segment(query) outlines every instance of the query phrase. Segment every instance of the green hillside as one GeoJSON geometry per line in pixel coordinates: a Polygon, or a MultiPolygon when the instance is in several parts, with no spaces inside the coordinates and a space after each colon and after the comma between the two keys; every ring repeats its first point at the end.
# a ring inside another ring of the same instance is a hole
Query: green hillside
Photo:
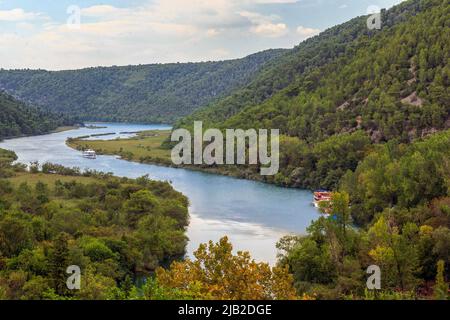
{"type": "Polygon", "coordinates": [[[279,128],[284,136],[281,141],[281,171],[276,177],[269,177],[267,181],[284,185],[313,188],[320,187],[335,188],[346,171],[353,170],[371,149],[373,144],[394,140],[407,143],[440,130],[450,127],[450,32],[443,32],[450,29],[450,4],[446,1],[438,0],[414,1],[405,2],[383,13],[384,27],[380,30],[368,31],[365,22],[367,18],[359,18],[330,30],[295,49],[300,55],[296,61],[290,53],[291,61],[285,56],[283,65],[272,67],[271,73],[288,80],[287,69],[294,70],[305,63],[301,56],[310,50],[320,56],[320,52],[330,52],[335,58],[323,58],[321,63],[310,60],[301,72],[296,72],[289,85],[261,103],[252,103],[261,90],[265,90],[264,79],[260,77],[244,90],[184,120],[181,125],[189,125],[194,118],[224,128],[279,128]],[[211,119],[219,119],[220,112],[225,120],[220,123],[211,119]],[[346,42],[346,48],[339,51],[340,44],[346,42]],[[336,38],[332,36],[332,32],[340,32],[336,38]],[[240,106],[246,106],[241,110],[234,110],[240,106]],[[336,44],[330,50],[330,43],[336,44]],[[243,103],[235,103],[236,99],[243,103]]]}
{"type": "Polygon", "coordinates": [[[267,50],[241,59],[215,62],[160,64],[116,67],[101,67],[78,70],[53,72],[41,70],[0,70],[0,88],[20,99],[54,112],[76,117],[80,120],[138,122],[165,122],[170,123],[193,112],[197,108],[229,94],[234,90],[249,83],[265,64],[283,54],[286,50],[267,50]]]}
{"type": "Polygon", "coordinates": [[[385,300],[448,299],[448,280],[450,276],[450,253],[448,244],[450,240],[450,200],[449,185],[450,173],[448,160],[450,156],[450,129],[416,141],[409,145],[390,143],[380,146],[359,165],[355,173],[348,173],[343,182],[342,191],[333,194],[329,211],[334,218],[321,217],[312,223],[305,236],[283,238],[278,247],[282,252],[279,263],[288,267],[292,274],[299,294],[313,294],[319,299],[378,299],[385,300]],[[375,293],[367,288],[367,266],[373,264],[382,268],[382,288],[375,293]],[[362,228],[351,228],[356,222],[362,228]]]}
{"type": "Polygon", "coordinates": [[[371,135],[372,141],[384,141],[394,138],[406,140],[425,134],[430,130],[443,128],[448,117],[450,108],[450,64],[450,33],[441,31],[450,28],[450,5],[445,1],[423,1],[418,15],[372,35],[360,37],[357,42],[357,49],[350,51],[334,61],[304,74],[284,90],[265,103],[245,109],[239,114],[227,120],[225,126],[248,126],[280,128],[286,134],[311,141],[322,140],[332,135],[362,129],[371,135]]]}
{"type": "Polygon", "coordinates": [[[60,126],[71,123],[62,117],[27,106],[8,95],[0,92],[0,139],[8,137],[24,135],[31,135],[42,134],[53,130],[60,126]]]}
{"type": "MultiPolygon", "coordinates": [[[[306,75],[319,68],[344,56],[352,55],[365,43],[361,40],[372,39],[379,31],[367,29],[367,16],[362,16],[331,28],[314,37],[304,41],[268,66],[248,85],[236,91],[231,95],[197,111],[191,116],[181,120],[179,126],[186,126],[194,120],[202,120],[211,123],[216,126],[225,120],[233,116],[246,107],[260,104],[278,92],[292,85],[306,75]]],[[[407,1],[398,6],[382,11],[383,30],[389,29],[393,26],[401,23],[420,12],[421,8],[420,1],[407,1]]]]}

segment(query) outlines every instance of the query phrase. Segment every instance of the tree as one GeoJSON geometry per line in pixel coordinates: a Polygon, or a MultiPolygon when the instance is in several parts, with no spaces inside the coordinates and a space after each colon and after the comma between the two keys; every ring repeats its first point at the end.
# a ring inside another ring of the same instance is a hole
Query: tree
{"type": "Polygon", "coordinates": [[[373,262],[381,268],[383,275],[383,279],[384,287],[393,289],[399,288],[403,291],[415,289],[418,284],[418,280],[416,276],[419,266],[419,259],[417,246],[419,229],[414,223],[408,223],[400,230],[399,226],[393,225],[383,214],[368,231],[368,235],[370,248],[369,255],[373,260],[373,262]]]}
{"type": "Polygon", "coordinates": [[[305,282],[324,284],[331,284],[335,279],[337,271],[335,262],[334,264],[330,250],[330,246],[327,244],[320,245],[315,241],[308,237],[300,240],[289,252],[287,257],[287,261],[296,283],[305,282]]]}
{"type": "Polygon", "coordinates": [[[444,274],[445,264],[443,260],[439,260],[437,264],[437,268],[436,281],[434,288],[434,298],[438,300],[447,300],[448,298],[449,285],[448,284],[445,280],[444,278],[444,274]]]}
{"type": "Polygon", "coordinates": [[[36,184],[35,189],[36,193],[36,197],[39,203],[42,204],[49,202],[49,193],[48,186],[42,182],[40,181],[39,180],[36,184]]]}
{"type": "Polygon", "coordinates": [[[183,251],[188,240],[184,234],[184,228],[177,227],[177,221],[172,218],[158,214],[143,217],[138,223],[135,235],[139,249],[142,254],[144,259],[144,263],[149,264],[148,267],[152,269],[151,262],[157,261],[161,259],[165,256],[173,256],[183,251]]]}
{"type": "MultiPolygon", "coordinates": [[[[38,181],[33,187],[23,182],[19,188],[14,188],[14,183],[7,178],[0,181],[0,299],[128,299],[134,289],[132,279],[142,275],[148,276],[161,264],[184,255],[187,241],[185,230],[188,221],[187,198],[172,188],[169,183],[139,179],[119,178],[93,171],[82,173],[78,170],[47,164],[45,173],[39,174],[43,181],[55,181],[53,174],[66,176],[65,182],[56,181],[54,188],[38,181]],[[82,287],[80,291],[67,289],[67,281],[70,275],[65,272],[70,265],[80,266],[82,287]],[[128,213],[137,222],[130,225],[126,219],[128,213]],[[113,196],[113,206],[109,201],[108,194],[113,196]],[[39,202],[39,195],[43,196],[39,202]]],[[[14,177],[20,177],[20,181],[29,181],[31,174],[22,166],[9,163],[4,168],[14,177]]],[[[0,157],[10,158],[10,153],[0,151],[0,157]]]]}
{"type": "Polygon", "coordinates": [[[343,237],[345,240],[347,227],[351,222],[350,207],[350,203],[349,194],[345,192],[333,192],[331,198],[331,202],[324,202],[320,203],[320,210],[324,213],[328,214],[334,218],[339,226],[343,237]]]}
{"type": "Polygon", "coordinates": [[[292,277],[285,268],[275,267],[271,268],[267,263],[258,263],[252,260],[248,252],[237,252],[236,256],[232,252],[232,246],[227,237],[223,237],[218,243],[201,244],[195,254],[195,261],[174,262],[168,271],[158,267],[156,274],[156,278],[160,286],[178,290],[187,294],[192,291],[199,292],[198,297],[206,299],[244,300],[289,299],[297,299],[292,277]]]}
{"type": "Polygon", "coordinates": [[[24,286],[23,287],[23,292],[24,292],[21,298],[21,299],[26,300],[42,300],[44,297],[44,293],[50,289],[48,282],[48,280],[41,276],[37,276],[26,282],[24,286]]]}
{"type": "Polygon", "coordinates": [[[146,190],[141,190],[130,195],[130,199],[124,205],[124,209],[126,213],[126,217],[127,221],[130,226],[136,226],[137,222],[145,215],[151,214],[155,214],[159,212],[160,203],[158,199],[150,191],[146,190]]]}
{"type": "Polygon", "coordinates": [[[32,233],[32,229],[29,222],[23,220],[17,217],[13,216],[7,216],[0,219],[0,254],[6,257],[10,257],[14,256],[18,254],[23,250],[30,247],[33,243],[32,233]]]}
{"type": "Polygon", "coordinates": [[[68,293],[68,290],[66,284],[67,276],[66,272],[68,265],[69,267],[68,261],[69,253],[68,242],[69,236],[65,233],[60,233],[54,241],[54,245],[51,252],[50,259],[50,270],[52,283],[52,287],[58,295],[64,295],[68,293]]]}

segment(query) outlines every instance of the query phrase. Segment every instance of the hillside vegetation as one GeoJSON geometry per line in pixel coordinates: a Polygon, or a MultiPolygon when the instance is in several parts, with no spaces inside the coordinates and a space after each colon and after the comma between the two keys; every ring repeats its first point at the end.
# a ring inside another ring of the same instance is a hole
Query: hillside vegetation
{"type": "Polygon", "coordinates": [[[162,146],[165,141],[170,138],[171,132],[168,130],[160,130],[156,131],[148,131],[140,132],[134,137],[124,139],[104,140],[87,140],[82,137],[74,138],[69,138],[66,143],[69,147],[82,151],[80,150],[94,149],[98,154],[117,155],[124,159],[132,161],[150,163],[155,163],[171,165],[171,150],[162,146]]]}
{"type": "Polygon", "coordinates": [[[17,158],[13,152],[0,149],[0,300],[9,299],[15,300],[56,299],[124,299],[133,285],[133,281],[140,275],[147,276],[160,265],[184,255],[186,243],[185,228],[188,223],[188,199],[172,188],[169,183],[152,181],[144,177],[134,180],[91,171],[81,172],[77,169],[64,168],[58,165],[44,164],[41,171],[37,165],[32,165],[29,173],[20,165],[10,165],[17,158]],[[81,290],[68,290],[66,283],[68,275],[65,270],[72,265],[78,265],[82,271],[81,290]]]}
{"type": "Polygon", "coordinates": [[[332,216],[325,216],[312,223],[306,236],[284,238],[277,247],[285,252],[281,255],[280,264],[289,267],[299,294],[314,294],[321,299],[352,299],[360,297],[367,299],[419,299],[423,297],[448,300],[448,280],[450,276],[450,171],[450,129],[407,145],[397,145],[391,142],[379,147],[359,164],[355,172],[348,172],[341,184],[340,191],[334,194],[327,210],[332,216]],[[379,266],[382,271],[382,288],[375,293],[366,289],[366,268],[371,265],[379,266]],[[355,222],[365,227],[356,229],[352,227],[355,222]]]}
{"type": "Polygon", "coordinates": [[[285,50],[268,50],[241,59],[215,62],[159,64],[115,67],[101,67],[78,70],[53,72],[41,70],[0,70],[0,88],[20,99],[54,112],[59,112],[82,121],[152,122],[170,123],[219,98],[226,96],[236,89],[249,83],[264,65],[284,54],[285,50]]]}
{"type": "MultiPolygon", "coordinates": [[[[282,65],[273,65],[269,78],[273,80],[268,86],[261,76],[243,91],[181,121],[179,125],[190,127],[194,119],[204,120],[208,126],[216,126],[220,128],[251,128],[280,129],[283,136],[281,140],[281,171],[276,177],[268,177],[265,181],[290,186],[312,188],[336,188],[347,170],[355,170],[359,162],[372,150],[374,145],[393,140],[406,143],[450,127],[450,33],[444,30],[450,30],[450,5],[446,0],[410,0],[382,13],[383,30],[367,30],[365,17],[352,20],[300,45],[297,59],[291,53],[285,56],[282,65]],[[252,96],[265,97],[260,92],[273,87],[279,78],[286,80],[287,86],[262,102],[255,101],[252,96]],[[302,55],[309,50],[317,59],[305,59],[302,55]],[[321,52],[330,52],[328,56],[315,63],[321,52]],[[292,73],[284,71],[289,69],[300,71],[292,73]],[[306,63],[308,67],[299,68],[306,63]],[[289,81],[289,74],[293,74],[289,81]]],[[[242,168],[243,176],[255,176],[257,169],[242,168]]]]}
{"type": "Polygon", "coordinates": [[[34,135],[46,133],[55,129],[60,126],[71,124],[71,122],[62,117],[49,112],[45,112],[32,107],[30,107],[8,95],[0,92],[0,139],[9,137],[25,135],[34,135]]]}
{"type": "MultiPolygon", "coordinates": [[[[282,90],[290,86],[301,78],[342,56],[353,55],[358,48],[365,43],[360,41],[371,39],[379,30],[369,30],[366,25],[367,16],[355,18],[347,22],[328,29],[316,36],[306,40],[269,65],[248,85],[236,91],[231,95],[195,112],[191,116],[181,120],[179,126],[190,126],[193,120],[201,120],[215,126],[219,126],[225,120],[235,115],[245,108],[260,104],[282,90]]],[[[384,31],[407,20],[421,11],[420,1],[407,1],[388,10],[383,10],[382,25],[384,31]]],[[[314,77],[309,80],[314,83],[314,77]]]]}
{"type": "MultiPolygon", "coordinates": [[[[450,96],[450,34],[444,31],[450,28],[450,6],[446,0],[421,1],[415,16],[368,36],[359,37],[355,48],[333,61],[304,74],[284,90],[265,103],[247,108],[237,115],[226,120],[224,127],[251,127],[280,128],[284,133],[308,141],[322,141],[330,136],[361,129],[370,135],[372,141],[379,142],[396,138],[406,141],[449,126],[450,96]]],[[[410,6],[405,6],[405,10],[411,10],[410,6]]],[[[415,3],[420,1],[409,1],[415,3]]]]}
{"type": "Polygon", "coordinates": [[[33,164],[27,172],[23,166],[10,164],[17,158],[14,152],[0,149],[0,300],[93,300],[228,299],[297,299],[293,279],[286,268],[271,267],[266,263],[258,263],[252,260],[248,252],[233,253],[231,244],[225,236],[217,243],[202,244],[194,254],[196,261],[187,260],[178,262],[184,255],[187,239],[185,233],[188,222],[188,200],[166,182],[151,181],[146,176],[136,179],[120,178],[107,174],[91,171],[80,172],[78,168],[73,169],[46,163],[40,171],[38,164],[33,164]],[[70,266],[78,266],[81,273],[79,290],[70,290],[67,285],[69,276],[66,269],[70,266]],[[161,268],[171,262],[172,268],[167,270],[161,268]]]}

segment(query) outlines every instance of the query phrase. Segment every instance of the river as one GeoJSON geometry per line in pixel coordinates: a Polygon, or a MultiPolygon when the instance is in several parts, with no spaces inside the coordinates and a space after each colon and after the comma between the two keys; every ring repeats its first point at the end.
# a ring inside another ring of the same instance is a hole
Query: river
{"type": "Polygon", "coordinates": [[[99,137],[99,139],[111,139],[130,136],[130,134],[118,134],[122,132],[171,129],[167,126],[112,123],[95,124],[106,128],[84,128],[45,135],[12,139],[0,142],[0,148],[12,150],[18,155],[18,162],[28,164],[34,161],[55,163],[70,167],[78,167],[82,169],[93,169],[105,172],[111,172],[115,175],[134,178],[146,175],[155,180],[171,181],[174,188],[187,196],[190,202],[190,214],[191,218],[187,233],[190,240],[188,244],[187,253],[190,257],[199,244],[212,240],[216,241],[224,235],[228,236],[236,250],[248,250],[255,260],[267,262],[273,265],[276,261],[276,243],[283,235],[304,233],[311,221],[318,218],[318,213],[312,205],[312,192],[304,190],[283,188],[258,182],[193,171],[125,161],[114,156],[98,156],[96,160],[84,159],[80,152],[67,147],[65,143],[67,138],[89,135],[115,132],[115,135],[99,137]]]}

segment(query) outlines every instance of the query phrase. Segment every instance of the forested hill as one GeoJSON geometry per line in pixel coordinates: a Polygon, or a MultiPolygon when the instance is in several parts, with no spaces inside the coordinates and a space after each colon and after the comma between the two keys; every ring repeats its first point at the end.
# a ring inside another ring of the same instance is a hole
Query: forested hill
{"type": "Polygon", "coordinates": [[[265,178],[270,182],[299,187],[315,188],[319,187],[336,188],[347,170],[355,170],[358,164],[372,149],[374,144],[390,141],[409,143],[413,140],[450,127],[450,3],[444,0],[409,0],[382,13],[382,30],[368,30],[366,23],[367,17],[361,17],[334,28],[296,48],[296,53],[290,53],[283,57],[283,65],[275,64],[246,88],[210,107],[183,120],[180,125],[189,127],[194,119],[200,119],[220,128],[278,128],[284,136],[281,140],[280,171],[277,176],[265,178]],[[285,70],[294,70],[291,74],[285,70]]]}
{"type": "MultiPolygon", "coordinates": [[[[367,25],[368,16],[362,16],[331,28],[314,37],[304,41],[268,66],[248,85],[236,91],[231,95],[199,110],[190,116],[183,119],[179,122],[179,126],[187,126],[194,120],[203,120],[216,126],[238,113],[246,107],[261,104],[278,92],[288,87],[298,88],[297,82],[301,79],[322,67],[344,56],[353,56],[358,48],[365,45],[370,45],[370,41],[381,31],[377,30],[368,30],[367,25]]],[[[382,10],[382,27],[383,31],[387,30],[406,21],[423,10],[419,0],[405,2],[388,10],[382,10]]],[[[309,78],[311,85],[316,84],[317,75],[309,78]]],[[[322,78],[327,75],[321,75],[322,78]]]]}
{"type": "Polygon", "coordinates": [[[54,112],[58,112],[84,120],[139,122],[172,122],[191,113],[197,108],[208,104],[214,100],[227,95],[236,89],[249,83],[264,65],[284,54],[286,49],[264,51],[241,59],[215,62],[160,64],[116,67],[101,67],[78,70],[52,72],[41,70],[0,70],[0,88],[22,100],[54,112]]]}
{"type": "Polygon", "coordinates": [[[8,95],[0,92],[0,139],[9,137],[25,135],[33,135],[46,133],[55,129],[59,126],[70,124],[70,122],[61,116],[46,112],[30,107],[8,95]]]}
{"type": "Polygon", "coordinates": [[[262,104],[251,106],[226,121],[225,127],[253,127],[280,128],[283,133],[309,141],[321,141],[331,136],[363,129],[375,143],[397,138],[406,141],[450,126],[450,31],[450,2],[442,0],[413,0],[397,7],[383,16],[386,22],[395,11],[396,15],[392,17],[396,23],[368,36],[359,36],[352,48],[333,61],[304,73],[285,89],[262,104]],[[402,21],[401,16],[409,18],[402,21]]]}

